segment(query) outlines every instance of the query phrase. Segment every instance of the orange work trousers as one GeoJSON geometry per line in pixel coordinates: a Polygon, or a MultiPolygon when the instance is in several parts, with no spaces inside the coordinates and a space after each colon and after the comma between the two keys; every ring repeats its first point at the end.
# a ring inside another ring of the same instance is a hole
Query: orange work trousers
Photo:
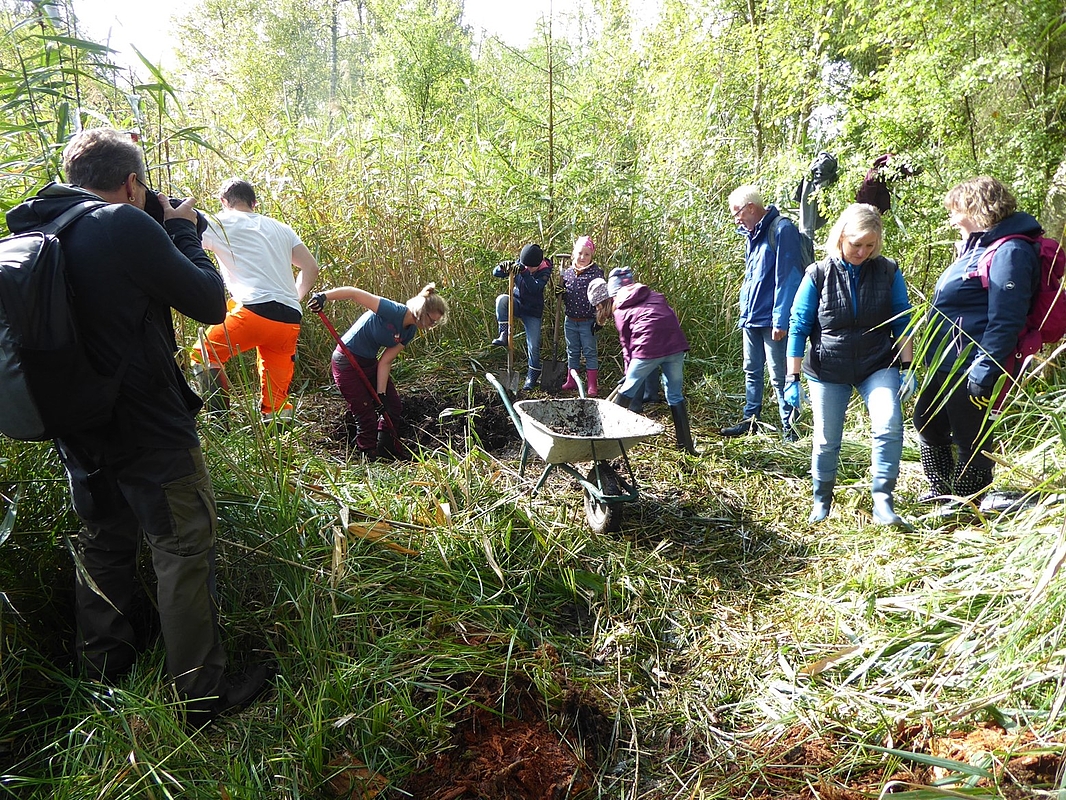
{"type": "MultiPolygon", "coordinates": [[[[257,366],[261,384],[261,409],[264,414],[284,409],[294,370],[296,346],[300,327],[299,323],[287,323],[270,320],[258,315],[238,304],[230,311],[222,324],[209,326],[206,331],[206,347],[211,368],[219,368],[234,355],[256,348],[257,354],[257,366]]],[[[191,358],[194,363],[202,363],[200,349],[194,349],[191,358]]]]}

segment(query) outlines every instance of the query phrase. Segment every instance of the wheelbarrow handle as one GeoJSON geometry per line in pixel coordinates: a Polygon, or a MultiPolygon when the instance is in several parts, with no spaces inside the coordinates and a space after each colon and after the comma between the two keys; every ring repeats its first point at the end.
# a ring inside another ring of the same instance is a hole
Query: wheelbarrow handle
{"type": "Polygon", "coordinates": [[[576,369],[570,369],[569,373],[571,377],[577,385],[580,398],[585,398],[587,397],[585,385],[581,377],[576,369]]]}

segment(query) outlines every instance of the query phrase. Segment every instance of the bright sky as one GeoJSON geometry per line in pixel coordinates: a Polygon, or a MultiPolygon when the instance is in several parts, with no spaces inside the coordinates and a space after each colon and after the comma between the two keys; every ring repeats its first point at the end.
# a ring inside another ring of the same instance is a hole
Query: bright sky
{"type": "MultiPolygon", "coordinates": [[[[85,34],[97,41],[108,41],[112,48],[124,54],[119,60],[131,64],[138,64],[129,44],[134,44],[149,60],[167,67],[174,64],[171,15],[183,13],[193,6],[193,0],[73,0],[74,11],[85,34]]],[[[498,36],[513,46],[524,48],[535,31],[537,21],[546,14],[569,12],[576,4],[576,0],[465,0],[465,20],[473,28],[475,36],[479,38],[483,30],[498,36]]]]}

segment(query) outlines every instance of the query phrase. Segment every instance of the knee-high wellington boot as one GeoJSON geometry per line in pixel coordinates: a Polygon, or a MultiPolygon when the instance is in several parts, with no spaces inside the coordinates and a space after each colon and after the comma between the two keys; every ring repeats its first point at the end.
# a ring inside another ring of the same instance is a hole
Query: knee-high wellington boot
{"type": "Polygon", "coordinates": [[[835,484],[835,476],[829,480],[814,478],[813,483],[813,499],[812,508],[808,522],[817,523],[825,520],[828,516],[831,509],[835,484]]]}
{"type": "Polygon", "coordinates": [[[692,440],[689,417],[687,407],[687,402],[683,400],[682,402],[674,405],[670,405],[670,409],[675,430],[677,447],[692,455],[698,455],[692,440]]]}
{"type": "Polygon", "coordinates": [[[920,456],[922,468],[930,487],[928,491],[919,497],[920,502],[929,502],[941,497],[945,497],[954,494],[954,486],[953,475],[955,468],[955,459],[952,445],[931,445],[920,442],[920,456]]]}

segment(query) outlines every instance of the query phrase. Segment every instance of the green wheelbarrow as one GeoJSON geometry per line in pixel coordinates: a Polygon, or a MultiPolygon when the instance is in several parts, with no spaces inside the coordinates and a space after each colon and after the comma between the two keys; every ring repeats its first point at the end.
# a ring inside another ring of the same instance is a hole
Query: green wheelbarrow
{"type": "Polygon", "coordinates": [[[638,499],[638,492],[627,452],[627,447],[663,433],[663,426],[656,422],[604,399],[584,397],[584,388],[579,379],[580,398],[514,401],[501,382],[490,372],[485,376],[497,390],[523,442],[520,459],[520,476],[524,473],[531,449],[547,464],[530,495],[534,497],[554,470],[561,470],[578,481],[584,491],[584,504],[587,520],[592,530],[600,534],[618,530],[622,523],[622,504],[638,499]],[[620,457],[626,473],[622,475],[610,462],[620,457]],[[572,464],[591,463],[591,468],[584,474],[572,464]]]}

